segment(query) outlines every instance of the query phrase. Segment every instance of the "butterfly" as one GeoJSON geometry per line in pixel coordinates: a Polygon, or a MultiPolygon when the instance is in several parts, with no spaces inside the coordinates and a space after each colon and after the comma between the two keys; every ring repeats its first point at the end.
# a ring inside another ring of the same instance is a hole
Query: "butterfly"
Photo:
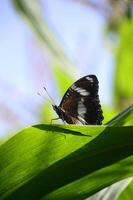
{"type": "Polygon", "coordinates": [[[99,84],[97,77],[94,75],[88,75],[81,78],[72,84],[68,89],[64,95],[59,105],[59,106],[52,104],[53,108],[57,114],[59,118],[56,119],[61,119],[65,122],[69,124],[73,124],[90,125],[101,125],[104,118],[103,115],[98,94],[99,84]]]}

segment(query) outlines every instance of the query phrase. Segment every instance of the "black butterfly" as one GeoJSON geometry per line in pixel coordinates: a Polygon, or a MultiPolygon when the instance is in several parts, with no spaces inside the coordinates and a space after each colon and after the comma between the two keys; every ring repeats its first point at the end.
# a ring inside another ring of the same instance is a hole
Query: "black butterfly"
{"type": "Polygon", "coordinates": [[[69,124],[73,124],[92,125],[101,125],[104,118],[103,116],[103,112],[102,112],[98,94],[98,88],[99,88],[98,84],[98,80],[96,76],[94,75],[88,75],[81,78],[71,85],[66,92],[63,97],[61,101],[59,106],[55,105],[52,105],[54,110],[55,110],[60,119],[61,119],[69,124]]]}

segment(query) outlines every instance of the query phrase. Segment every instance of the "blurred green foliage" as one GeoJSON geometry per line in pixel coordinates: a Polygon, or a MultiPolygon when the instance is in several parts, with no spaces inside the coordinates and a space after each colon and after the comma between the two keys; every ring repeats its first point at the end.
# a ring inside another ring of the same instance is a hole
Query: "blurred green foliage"
{"type": "MultiPolygon", "coordinates": [[[[54,64],[53,71],[58,88],[59,92],[59,93],[61,96],[64,95],[65,92],[70,86],[74,81],[73,73],[71,73],[66,69],[62,67],[60,66],[62,65],[57,64],[55,66],[54,64]]],[[[71,72],[73,71],[72,69],[71,72]]]]}
{"type": "Polygon", "coordinates": [[[113,106],[111,107],[104,105],[103,104],[102,108],[104,116],[103,124],[104,124],[114,117],[120,112],[115,108],[113,106]]]}
{"type": "MultiPolygon", "coordinates": [[[[52,64],[51,66],[55,80],[57,84],[56,87],[61,97],[65,93],[66,89],[71,85],[74,80],[73,74],[74,74],[72,70],[75,70],[75,65],[71,61],[67,55],[63,47],[57,39],[56,35],[54,35],[47,23],[42,13],[40,2],[34,2],[34,4],[29,3],[29,1],[23,0],[12,0],[16,8],[19,12],[29,24],[33,30],[37,39],[40,43],[42,49],[47,49],[51,56],[52,64]]],[[[112,107],[103,104],[104,120],[104,124],[118,113],[124,108],[133,103],[133,89],[132,85],[133,69],[133,60],[132,56],[133,48],[133,21],[130,17],[125,18],[125,15],[121,15],[124,16],[124,20],[117,20],[120,24],[117,23],[118,28],[117,29],[117,35],[119,39],[119,43],[116,43],[117,52],[115,56],[115,60],[116,60],[114,78],[112,77],[114,81],[114,94],[111,96],[114,96],[114,101],[112,107]]],[[[47,122],[45,115],[43,118],[43,113],[47,114],[48,118],[50,118],[54,115],[51,111],[51,107],[46,103],[44,103],[44,107],[40,116],[42,116],[43,122],[47,122]]],[[[117,13],[119,6],[119,2],[117,2],[117,9],[113,12],[117,13]]],[[[109,24],[112,20],[113,14],[110,15],[109,24]]],[[[110,2],[115,9],[115,2],[110,2]]],[[[127,3],[128,7],[130,5],[128,1],[127,3]]],[[[120,19],[120,12],[118,18],[120,19]]]]}
{"type": "Polygon", "coordinates": [[[117,47],[116,62],[115,72],[114,93],[114,100],[115,106],[119,108],[120,109],[122,109],[133,103],[133,20],[131,19],[127,19],[122,22],[121,23],[119,29],[119,42],[117,47]]]}
{"type": "Polygon", "coordinates": [[[51,123],[51,119],[54,119],[55,118],[54,115],[51,103],[49,100],[46,100],[42,105],[40,109],[39,108],[39,112],[38,115],[41,123],[45,123],[43,122],[48,123],[50,124],[51,123]]]}

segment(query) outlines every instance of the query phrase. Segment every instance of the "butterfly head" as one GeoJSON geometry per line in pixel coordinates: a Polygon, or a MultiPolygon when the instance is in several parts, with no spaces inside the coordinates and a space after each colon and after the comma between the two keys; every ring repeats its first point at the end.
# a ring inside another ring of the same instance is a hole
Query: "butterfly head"
{"type": "Polygon", "coordinates": [[[53,108],[59,117],[60,118],[62,119],[62,110],[56,105],[52,105],[53,108]]]}

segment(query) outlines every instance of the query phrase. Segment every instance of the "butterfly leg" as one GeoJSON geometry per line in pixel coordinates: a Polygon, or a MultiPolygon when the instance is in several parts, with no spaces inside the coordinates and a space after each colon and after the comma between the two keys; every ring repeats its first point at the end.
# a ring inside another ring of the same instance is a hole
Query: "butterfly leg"
{"type": "Polygon", "coordinates": [[[50,123],[51,125],[54,120],[59,120],[61,118],[54,118],[53,120],[52,118],[50,123]]]}

